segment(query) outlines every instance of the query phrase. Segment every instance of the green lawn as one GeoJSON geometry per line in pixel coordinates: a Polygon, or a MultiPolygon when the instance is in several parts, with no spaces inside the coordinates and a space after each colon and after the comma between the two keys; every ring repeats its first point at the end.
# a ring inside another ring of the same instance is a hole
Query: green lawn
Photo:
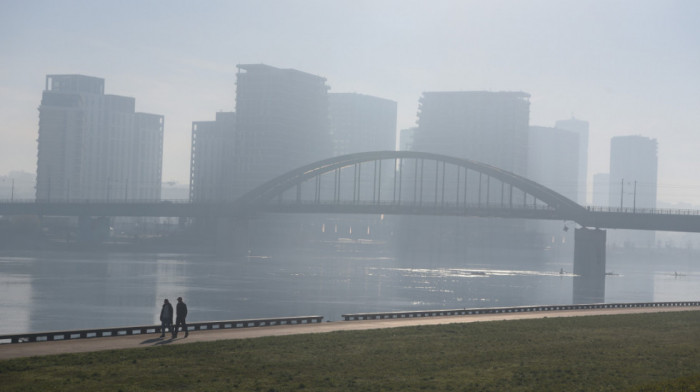
{"type": "Polygon", "coordinates": [[[30,358],[0,361],[0,391],[374,391],[700,391],[700,311],[617,316],[601,316],[473,323],[261,338],[30,358]]]}

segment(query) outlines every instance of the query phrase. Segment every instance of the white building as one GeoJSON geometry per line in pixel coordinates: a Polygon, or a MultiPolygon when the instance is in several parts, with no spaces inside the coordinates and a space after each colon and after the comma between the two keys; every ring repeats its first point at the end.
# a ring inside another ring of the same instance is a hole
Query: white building
{"type": "MultiPolygon", "coordinates": [[[[481,162],[521,175],[526,176],[527,166],[530,95],[523,92],[450,91],[446,92],[424,92],[420,100],[418,127],[415,132],[412,147],[413,151],[434,153],[481,162]]],[[[498,219],[470,219],[434,217],[402,217],[400,235],[402,248],[408,253],[446,251],[456,254],[467,253],[476,247],[492,248],[506,248],[532,244],[532,232],[523,221],[498,219]]],[[[495,201],[502,188],[493,181],[484,193],[495,201]]],[[[470,176],[466,185],[468,189],[479,189],[480,176],[470,176]]],[[[481,193],[469,192],[465,197],[467,203],[476,203],[481,200],[481,193]]],[[[447,184],[445,190],[448,194],[455,191],[456,184],[447,184]]],[[[426,189],[422,195],[428,200],[432,197],[432,190],[426,189]]],[[[420,174],[426,181],[430,181],[430,173],[420,174]]],[[[421,169],[403,168],[408,171],[421,169]]]]}
{"type": "Polygon", "coordinates": [[[158,200],[160,196],[162,166],[163,116],[135,112],[135,98],[104,94],[104,79],[80,75],[48,75],[39,111],[39,126],[36,192],[36,200],[158,200]]]}
{"type": "MultiPolygon", "coordinates": [[[[630,212],[656,208],[657,196],[657,172],[658,168],[657,145],[657,140],[640,136],[620,136],[611,138],[609,186],[609,203],[612,208],[619,208],[630,212]]],[[[655,246],[655,233],[651,231],[637,231],[615,230],[608,237],[608,243],[627,246],[631,245],[645,247],[655,246]]]]}
{"type": "Polygon", "coordinates": [[[308,163],[331,157],[333,149],[329,131],[328,90],[325,78],[292,69],[282,69],[262,64],[238,65],[236,103],[236,133],[234,145],[234,196],[239,196],[273,178],[308,163]]]}
{"type": "Polygon", "coordinates": [[[611,207],[630,208],[656,208],[657,194],[657,170],[658,164],[656,139],[652,139],[640,136],[620,136],[611,138],[609,181],[610,185],[609,202],[611,207]]]}
{"type": "Polygon", "coordinates": [[[593,176],[593,187],[592,202],[593,206],[604,207],[609,207],[610,178],[608,173],[598,173],[593,176]]]}
{"type": "Polygon", "coordinates": [[[418,128],[415,134],[413,149],[417,151],[438,153],[450,156],[469,159],[492,165],[524,176],[527,165],[527,146],[529,123],[530,94],[519,92],[455,91],[457,92],[424,92],[420,102],[418,128]]]}
{"type": "Polygon", "coordinates": [[[215,121],[205,121],[193,122],[191,140],[190,192],[190,201],[214,201],[231,200],[233,196],[232,186],[234,165],[233,152],[233,147],[236,125],[236,116],[234,112],[218,112],[215,121]]]}
{"type": "Polygon", "coordinates": [[[404,129],[400,131],[399,140],[399,151],[409,151],[413,150],[413,146],[414,142],[415,134],[418,128],[416,127],[412,127],[410,128],[404,129]]]}
{"type": "Polygon", "coordinates": [[[587,205],[588,179],[588,155],[589,123],[572,117],[571,119],[557,121],[555,127],[561,129],[573,132],[578,135],[578,143],[579,147],[578,154],[578,175],[577,196],[571,199],[582,205],[587,205]]]}
{"type": "Polygon", "coordinates": [[[578,184],[577,180],[579,167],[579,138],[576,133],[556,128],[536,126],[530,126],[528,161],[528,178],[533,180],[575,201],[578,195],[578,184]]]}
{"type": "Polygon", "coordinates": [[[397,103],[393,101],[372,96],[354,93],[331,93],[328,95],[329,101],[329,106],[331,133],[334,146],[334,156],[338,156],[358,152],[396,150],[397,103]]]}

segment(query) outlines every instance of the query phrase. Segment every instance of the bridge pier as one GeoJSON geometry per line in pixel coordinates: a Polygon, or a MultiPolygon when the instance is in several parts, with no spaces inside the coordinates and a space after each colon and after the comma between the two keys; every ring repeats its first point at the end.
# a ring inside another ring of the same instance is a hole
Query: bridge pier
{"type": "Polygon", "coordinates": [[[573,304],[592,303],[604,303],[605,295],[606,248],[606,231],[598,229],[588,229],[584,227],[575,229],[574,258],[574,272],[575,276],[573,284],[573,304]]]}
{"type": "Polygon", "coordinates": [[[235,219],[222,217],[217,219],[216,242],[215,240],[217,254],[224,256],[231,256],[242,257],[247,255],[250,248],[249,223],[247,219],[235,219]]]}

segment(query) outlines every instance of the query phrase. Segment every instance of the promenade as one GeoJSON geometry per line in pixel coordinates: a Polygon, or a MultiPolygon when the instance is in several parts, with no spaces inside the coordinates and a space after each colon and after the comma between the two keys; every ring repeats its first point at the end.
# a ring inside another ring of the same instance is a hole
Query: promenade
{"type": "Polygon", "coordinates": [[[474,315],[367,320],[329,322],[244,328],[191,331],[187,339],[181,331],[176,339],[171,339],[168,333],[165,338],[159,338],[159,333],[122,336],[89,338],[83,339],[6,344],[0,344],[0,360],[15,358],[48,355],[163,346],[166,345],[234,339],[244,339],[271,336],[280,336],[300,334],[325,333],[336,331],[353,331],[423,325],[435,325],[455,323],[461,323],[563,317],[578,317],[596,315],[609,315],[658,312],[699,311],[696,305],[686,307],[645,307],[545,311],[517,313],[475,314],[474,315]]]}

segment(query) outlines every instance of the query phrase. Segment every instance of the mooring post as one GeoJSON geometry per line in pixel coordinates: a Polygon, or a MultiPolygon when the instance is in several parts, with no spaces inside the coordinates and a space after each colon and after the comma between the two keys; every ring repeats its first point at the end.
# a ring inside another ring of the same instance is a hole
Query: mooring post
{"type": "Polygon", "coordinates": [[[575,229],[574,246],[574,268],[573,301],[576,304],[587,303],[604,303],[605,294],[606,252],[606,231],[598,229],[578,228],[575,229]]]}

